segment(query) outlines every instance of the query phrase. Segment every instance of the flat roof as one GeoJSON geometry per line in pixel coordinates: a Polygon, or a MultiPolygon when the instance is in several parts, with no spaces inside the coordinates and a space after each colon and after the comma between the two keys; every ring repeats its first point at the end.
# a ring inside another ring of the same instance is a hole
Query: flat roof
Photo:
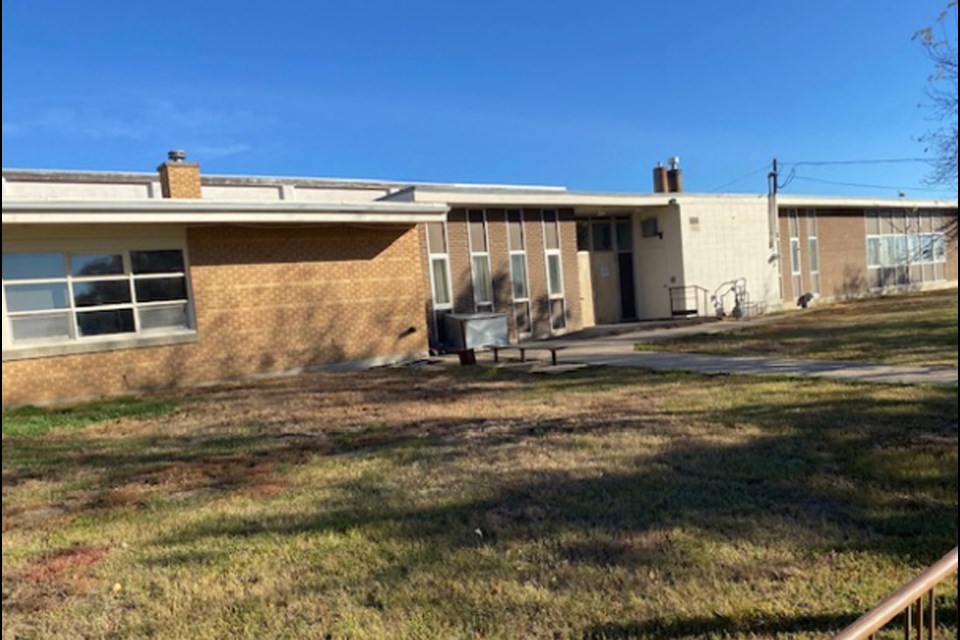
{"type": "MultiPolygon", "coordinates": [[[[446,183],[422,181],[357,178],[345,178],[227,174],[201,174],[201,183],[210,186],[266,186],[287,185],[324,188],[380,189],[391,190],[413,187],[448,187],[472,189],[513,189],[520,188],[537,191],[565,191],[567,187],[550,185],[514,185],[490,183],[446,183]]],[[[99,171],[33,169],[2,169],[2,177],[9,181],[105,183],[140,184],[159,181],[159,175],[155,172],[99,171]]]]}
{"type": "Polygon", "coordinates": [[[422,204],[396,202],[322,203],[290,201],[264,202],[229,202],[193,199],[144,199],[140,200],[4,200],[2,204],[2,224],[93,224],[116,223],[128,224],[151,223],[181,224],[208,223],[287,224],[294,223],[312,223],[412,224],[445,220],[448,207],[442,203],[422,204]]]}
{"type": "Polygon", "coordinates": [[[777,194],[777,205],[781,207],[823,207],[846,208],[936,208],[949,209],[958,207],[958,200],[938,199],[889,198],[854,196],[830,196],[777,194]]]}

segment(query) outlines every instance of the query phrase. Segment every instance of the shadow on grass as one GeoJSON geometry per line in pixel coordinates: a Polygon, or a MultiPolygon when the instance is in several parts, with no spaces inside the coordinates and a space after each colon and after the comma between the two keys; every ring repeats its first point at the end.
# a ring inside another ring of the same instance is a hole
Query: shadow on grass
{"type": "MultiPolygon", "coordinates": [[[[794,536],[808,535],[825,549],[854,549],[885,553],[925,563],[936,559],[957,541],[956,487],[957,403],[951,391],[931,390],[923,401],[891,400],[872,387],[836,387],[832,394],[815,393],[816,383],[796,381],[786,393],[794,401],[784,405],[781,398],[714,409],[691,408],[612,419],[578,412],[551,422],[517,419],[505,424],[482,419],[409,423],[389,428],[356,431],[324,442],[316,451],[325,455],[392,455],[401,450],[418,462],[430,461],[432,455],[468,456],[473,446],[491,448],[558,434],[590,434],[631,430],[668,433],[670,420],[687,420],[729,429],[760,429],[762,434],[733,444],[681,435],[661,451],[636,457],[634,472],[583,476],[573,470],[518,474],[505,471],[476,498],[436,507],[410,507],[364,483],[345,483],[337,488],[344,496],[343,506],[334,505],[315,513],[292,513],[272,518],[218,519],[185,528],[160,542],[176,544],[213,536],[249,536],[263,532],[293,533],[386,527],[396,534],[448,548],[476,544],[474,529],[486,531],[485,545],[510,540],[556,539],[565,530],[615,535],[685,525],[722,538],[761,539],[786,528],[794,536]]],[[[631,555],[602,547],[569,549],[563,553],[580,561],[627,563],[631,555]]],[[[572,377],[548,387],[557,393],[583,382],[572,377]]],[[[740,391],[762,381],[737,380],[740,391]]],[[[723,380],[699,381],[703,385],[723,385],[723,380]]],[[[680,377],[662,376],[675,383],[680,377]]]]}

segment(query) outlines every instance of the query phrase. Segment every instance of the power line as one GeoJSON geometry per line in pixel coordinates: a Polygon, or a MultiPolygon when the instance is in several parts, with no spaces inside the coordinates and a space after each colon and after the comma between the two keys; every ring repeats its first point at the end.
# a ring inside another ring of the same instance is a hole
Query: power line
{"type": "Polygon", "coordinates": [[[914,186],[903,186],[883,185],[837,181],[825,179],[794,175],[791,180],[797,180],[843,186],[903,191],[919,191],[940,192],[944,190],[935,188],[914,186]]]}
{"type": "Polygon", "coordinates": [[[769,169],[769,163],[765,163],[764,165],[750,172],[714,188],[710,191],[716,192],[726,188],[745,179],[756,175],[769,169]]]}
{"type": "Polygon", "coordinates": [[[869,159],[851,160],[807,160],[791,162],[784,162],[781,164],[795,166],[816,166],[839,165],[859,165],[892,164],[916,163],[921,162],[926,163],[930,162],[930,158],[912,157],[906,158],[869,159]]]}

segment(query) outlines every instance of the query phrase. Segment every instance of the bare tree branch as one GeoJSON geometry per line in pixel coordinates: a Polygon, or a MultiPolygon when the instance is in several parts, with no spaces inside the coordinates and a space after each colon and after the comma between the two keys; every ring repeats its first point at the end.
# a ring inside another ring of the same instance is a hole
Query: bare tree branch
{"type": "Polygon", "coordinates": [[[928,183],[949,187],[956,191],[958,182],[958,91],[957,12],[958,0],[950,0],[945,10],[940,13],[934,26],[922,29],[914,34],[914,40],[919,40],[935,69],[928,79],[927,96],[929,104],[924,105],[930,113],[930,119],[939,124],[918,138],[925,146],[925,152],[934,156],[931,162],[932,170],[928,178],[928,183]],[[948,32],[948,26],[953,29],[952,34],[948,32]]]}

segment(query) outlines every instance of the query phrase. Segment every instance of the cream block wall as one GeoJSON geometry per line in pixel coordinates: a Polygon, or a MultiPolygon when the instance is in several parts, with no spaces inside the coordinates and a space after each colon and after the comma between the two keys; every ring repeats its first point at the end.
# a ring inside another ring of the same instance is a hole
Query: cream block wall
{"type": "Polygon", "coordinates": [[[682,284],[684,280],[684,250],[682,242],[680,209],[675,205],[659,207],[648,207],[633,214],[634,262],[638,317],[642,319],[669,318],[671,312],[670,308],[669,287],[682,284]],[[642,221],[655,217],[663,237],[642,238],[642,221]]]}
{"type": "MultiPolygon", "coordinates": [[[[750,303],[765,303],[768,310],[780,306],[779,273],[775,246],[771,247],[768,201],[767,196],[745,196],[734,198],[728,197],[705,200],[680,201],[680,222],[682,230],[684,284],[704,286],[712,294],[721,286],[726,290],[725,283],[741,278],[745,279],[750,303]]],[[[733,308],[733,297],[729,296],[725,301],[725,310],[728,314],[733,308]]]]}

